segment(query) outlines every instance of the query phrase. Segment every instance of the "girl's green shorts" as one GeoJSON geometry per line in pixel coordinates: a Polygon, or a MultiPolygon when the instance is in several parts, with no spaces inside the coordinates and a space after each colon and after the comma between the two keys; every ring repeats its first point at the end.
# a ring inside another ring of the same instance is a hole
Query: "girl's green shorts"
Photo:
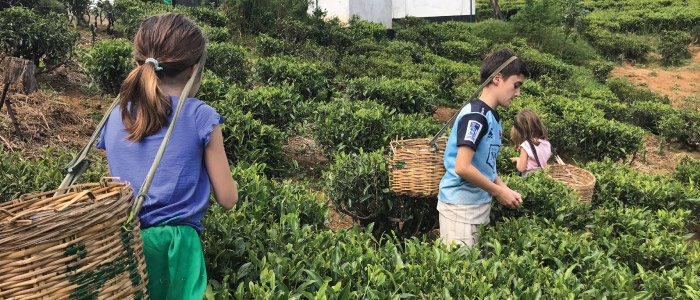
{"type": "Polygon", "coordinates": [[[207,285],[206,271],[202,249],[199,237],[195,229],[185,225],[167,226],[151,227],[141,231],[144,253],[149,281],[147,286],[150,299],[157,300],[166,299],[170,300],[181,299],[202,299],[207,285]]]}

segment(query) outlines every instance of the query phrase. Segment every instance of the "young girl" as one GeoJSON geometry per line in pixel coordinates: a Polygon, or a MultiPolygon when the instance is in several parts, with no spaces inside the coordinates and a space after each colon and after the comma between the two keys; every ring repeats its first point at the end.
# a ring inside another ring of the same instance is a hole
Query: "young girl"
{"type": "Polygon", "coordinates": [[[511,132],[511,136],[513,141],[520,153],[520,157],[515,157],[511,158],[512,162],[516,163],[517,170],[522,173],[524,178],[527,174],[540,168],[545,168],[552,152],[550,143],[548,139],[546,128],[536,113],[531,109],[525,109],[516,116],[511,132]]]}
{"type": "Polygon", "coordinates": [[[202,299],[207,283],[203,254],[199,238],[203,228],[200,219],[205,215],[211,193],[220,205],[229,210],[238,200],[237,187],[232,177],[224,150],[220,125],[225,120],[215,110],[203,102],[194,98],[178,99],[190,77],[197,76],[189,97],[195,96],[201,82],[201,73],[195,75],[196,65],[204,53],[206,42],[201,30],[189,19],[179,14],[164,14],[150,17],[143,22],[134,39],[134,58],[138,65],[128,76],[121,87],[119,106],[113,110],[98,142],[97,148],[105,149],[111,174],[131,183],[137,195],[150,168],[174,114],[178,101],[186,101],[178,118],[139,215],[143,245],[149,279],[148,288],[151,299],[202,299]]]}

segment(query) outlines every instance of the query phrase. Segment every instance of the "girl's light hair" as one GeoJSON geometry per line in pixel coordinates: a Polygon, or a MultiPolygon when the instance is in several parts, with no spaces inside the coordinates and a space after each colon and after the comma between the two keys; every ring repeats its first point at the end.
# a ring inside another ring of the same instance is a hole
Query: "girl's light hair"
{"type": "Polygon", "coordinates": [[[127,77],[121,87],[120,98],[121,117],[128,133],[127,140],[137,142],[147,136],[154,134],[168,124],[168,118],[172,110],[172,104],[158,86],[158,79],[174,77],[196,64],[205,50],[206,40],[199,27],[191,20],[180,14],[161,14],[152,16],[143,21],[134,38],[134,58],[138,65],[127,77]],[[154,63],[144,63],[149,58],[154,58],[163,70],[156,71],[154,63]]]}
{"type": "Polygon", "coordinates": [[[511,137],[514,143],[514,146],[517,150],[523,142],[527,141],[529,137],[535,145],[539,145],[540,140],[547,140],[548,138],[547,131],[543,123],[534,110],[528,108],[523,110],[516,115],[513,128],[511,130],[511,137]]]}

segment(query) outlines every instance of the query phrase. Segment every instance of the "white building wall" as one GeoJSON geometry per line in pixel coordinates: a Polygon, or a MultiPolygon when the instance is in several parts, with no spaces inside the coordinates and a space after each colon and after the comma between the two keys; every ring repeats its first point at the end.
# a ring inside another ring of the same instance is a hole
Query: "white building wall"
{"type": "Polygon", "coordinates": [[[466,16],[475,15],[475,0],[311,0],[309,7],[309,14],[317,7],[327,12],[327,17],[338,17],[341,22],[348,23],[353,15],[357,15],[364,20],[381,23],[390,29],[392,23],[392,19],[404,18],[408,16],[421,17],[435,17],[466,16]]]}
{"type": "Polygon", "coordinates": [[[392,0],[350,0],[350,15],[358,15],[361,19],[384,24],[388,29],[392,29],[392,0]]]}
{"type": "Polygon", "coordinates": [[[338,17],[341,22],[348,23],[351,17],[350,12],[350,1],[354,0],[311,0],[309,6],[308,10],[310,14],[318,7],[322,10],[327,12],[327,17],[338,17]]]}
{"type": "Polygon", "coordinates": [[[475,0],[393,0],[392,9],[393,18],[403,18],[408,16],[421,17],[437,17],[452,16],[475,15],[475,0]]]}

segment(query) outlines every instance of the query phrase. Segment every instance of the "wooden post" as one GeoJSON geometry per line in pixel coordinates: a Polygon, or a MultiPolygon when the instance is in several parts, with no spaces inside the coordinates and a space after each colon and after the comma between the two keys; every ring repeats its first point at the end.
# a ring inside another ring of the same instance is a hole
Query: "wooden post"
{"type": "Polygon", "coordinates": [[[36,80],[34,74],[36,69],[34,65],[31,61],[14,57],[6,57],[2,63],[4,70],[3,79],[4,77],[4,82],[2,95],[0,98],[0,109],[5,102],[7,104],[8,113],[15,128],[16,133],[22,140],[23,136],[21,132],[9,99],[5,97],[11,84],[16,83],[21,77],[21,87],[19,90],[28,94],[36,90],[36,80]]]}
{"type": "Polygon", "coordinates": [[[15,57],[11,57],[7,56],[2,62],[2,67],[4,70],[4,83],[16,84],[17,90],[22,92],[24,94],[29,94],[37,90],[37,82],[35,77],[36,67],[32,61],[15,57]]]}

